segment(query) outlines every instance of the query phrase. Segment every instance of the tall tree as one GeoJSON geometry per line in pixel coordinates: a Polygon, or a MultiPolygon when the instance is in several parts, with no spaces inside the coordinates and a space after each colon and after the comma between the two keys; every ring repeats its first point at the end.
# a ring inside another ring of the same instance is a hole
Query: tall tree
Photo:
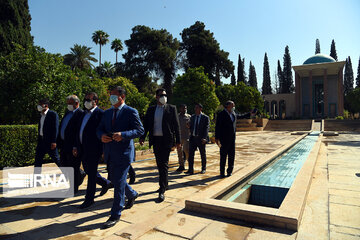
{"type": "Polygon", "coordinates": [[[360,88],[360,58],[359,56],[359,60],[357,72],[356,84],[356,88],[360,88]]]}
{"type": "Polygon", "coordinates": [[[280,62],[280,60],[278,60],[277,69],[277,74],[278,84],[279,82],[278,87],[278,92],[276,93],[282,93],[283,90],[281,89],[285,88],[282,86],[284,86],[283,73],[280,62]]]}
{"type": "Polygon", "coordinates": [[[92,67],[94,66],[90,63],[93,62],[97,62],[97,59],[96,59],[92,56],[96,54],[95,53],[91,51],[91,48],[83,45],[74,44],[74,47],[70,48],[71,49],[70,53],[65,55],[64,58],[64,63],[68,65],[72,68],[72,70],[78,69],[82,70],[87,69],[92,67]]]}
{"type": "Polygon", "coordinates": [[[114,76],[115,69],[113,64],[110,63],[112,62],[106,61],[104,63],[97,67],[96,66],[96,71],[100,76],[101,77],[106,77],[110,78],[114,76]]]}
{"type": "Polygon", "coordinates": [[[273,87],[272,90],[273,88],[273,92],[274,94],[278,94],[280,93],[279,88],[279,81],[278,74],[276,73],[274,73],[274,82],[272,83],[273,87]]]}
{"type": "Polygon", "coordinates": [[[354,82],[354,78],[352,66],[350,55],[346,60],[345,68],[344,79],[344,94],[345,96],[349,94],[353,89],[354,82]]]}
{"type": "Polygon", "coordinates": [[[232,72],[231,79],[231,85],[236,85],[236,78],[234,72],[232,72]]]}
{"type": "Polygon", "coordinates": [[[335,42],[333,38],[331,45],[330,54],[331,58],[332,56],[337,62],[338,60],[337,53],[336,51],[335,42]]]}
{"type": "Polygon", "coordinates": [[[101,30],[98,30],[94,32],[92,36],[92,41],[97,45],[98,43],[100,47],[99,60],[99,67],[101,64],[101,47],[107,43],[109,42],[109,34],[101,30]]]}
{"type": "Polygon", "coordinates": [[[280,93],[292,93],[294,90],[294,86],[292,72],[292,68],[291,59],[288,46],[286,46],[285,49],[285,51],[283,59],[283,81],[282,92],[280,93]]]}
{"type": "Polygon", "coordinates": [[[28,0],[18,0],[16,1],[4,0],[0,2],[0,55],[6,55],[10,53],[15,47],[13,43],[20,44],[21,46],[26,47],[33,44],[33,38],[30,33],[31,27],[30,25],[31,21],[31,16],[29,12],[28,0]]]}
{"type": "Polygon", "coordinates": [[[316,39],[316,45],[315,50],[315,54],[319,54],[320,52],[320,44],[319,39],[316,39]]]}
{"type": "Polygon", "coordinates": [[[214,34],[208,30],[205,30],[205,24],[199,21],[188,28],[183,29],[182,34],[181,32],[182,41],[180,49],[181,50],[179,55],[181,59],[182,64],[185,70],[190,67],[194,68],[195,67],[203,66],[205,71],[209,76],[209,78],[215,82],[217,72],[218,70],[222,77],[228,78],[231,74],[234,69],[233,63],[228,59],[229,53],[221,50],[219,44],[214,37],[214,34]]]}
{"type": "Polygon", "coordinates": [[[257,80],[255,67],[252,64],[250,60],[249,71],[249,86],[254,87],[256,90],[257,88],[257,80]]]}
{"type": "Polygon", "coordinates": [[[271,83],[270,72],[268,59],[267,54],[266,52],[264,57],[263,74],[263,81],[262,90],[262,94],[272,94],[271,83]]]}
{"type": "Polygon", "coordinates": [[[241,59],[241,57],[239,53],[238,59],[237,76],[237,83],[242,82],[244,82],[246,85],[246,81],[245,64],[245,58],[241,59]]]}
{"type": "Polygon", "coordinates": [[[111,49],[115,51],[116,55],[116,64],[118,61],[118,51],[124,50],[123,49],[122,41],[119,39],[115,38],[112,42],[111,45],[111,49]]]}
{"type": "Polygon", "coordinates": [[[123,56],[125,60],[125,69],[132,74],[131,79],[135,79],[134,83],[138,86],[144,85],[148,86],[149,82],[148,81],[150,75],[156,75],[163,78],[163,86],[166,90],[168,95],[171,96],[172,92],[172,84],[174,79],[176,67],[175,63],[177,51],[179,47],[179,43],[177,39],[172,36],[169,32],[163,29],[157,30],[145,26],[140,25],[133,27],[130,39],[125,41],[128,51],[123,56]]]}

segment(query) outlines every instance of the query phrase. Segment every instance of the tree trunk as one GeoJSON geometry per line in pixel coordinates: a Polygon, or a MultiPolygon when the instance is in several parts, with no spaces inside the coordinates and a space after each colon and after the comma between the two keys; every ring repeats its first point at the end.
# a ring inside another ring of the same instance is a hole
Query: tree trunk
{"type": "Polygon", "coordinates": [[[101,44],[99,44],[100,48],[99,62],[99,66],[101,66],[101,44]]]}

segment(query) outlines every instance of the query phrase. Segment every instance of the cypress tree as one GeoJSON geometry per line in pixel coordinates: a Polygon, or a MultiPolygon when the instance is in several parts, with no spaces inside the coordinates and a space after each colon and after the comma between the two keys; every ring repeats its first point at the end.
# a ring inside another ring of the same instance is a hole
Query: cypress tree
{"type": "Polygon", "coordinates": [[[278,86],[278,92],[276,93],[282,93],[283,85],[284,85],[283,76],[283,72],[281,67],[280,60],[278,60],[277,71],[277,77],[279,85],[278,86]]]}
{"type": "Polygon", "coordinates": [[[242,82],[244,82],[246,85],[246,78],[245,67],[245,63],[244,65],[245,59],[243,58],[242,60],[240,54],[239,53],[238,60],[237,77],[237,83],[242,82]]]}
{"type": "Polygon", "coordinates": [[[271,83],[270,73],[268,59],[267,54],[266,52],[264,57],[263,74],[263,81],[262,90],[262,94],[272,94],[271,83]]]}
{"type": "Polygon", "coordinates": [[[316,39],[316,45],[315,50],[315,54],[319,54],[320,52],[320,44],[319,39],[316,39]]]}
{"type": "Polygon", "coordinates": [[[25,47],[30,44],[33,44],[33,39],[30,33],[31,28],[30,24],[31,18],[29,11],[28,0],[2,0],[0,3],[0,54],[5,55],[11,52],[14,47],[14,43],[20,44],[25,47]]]}
{"type": "Polygon", "coordinates": [[[344,93],[345,97],[347,95],[353,90],[354,78],[352,66],[350,55],[346,60],[345,68],[344,81],[344,93]]]}
{"type": "Polygon", "coordinates": [[[356,88],[359,88],[360,86],[360,58],[359,56],[359,60],[357,72],[356,84],[356,88]]]}
{"type": "Polygon", "coordinates": [[[288,46],[286,46],[285,49],[285,53],[283,59],[283,85],[281,94],[282,93],[291,93],[294,91],[294,87],[293,80],[292,71],[291,67],[292,67],[291,63],[291,59],[288,46]]]}
{"type": "Polygon", "coordinates": [[[252,64],[250,60],[249,73],[249,86],[253,87],[257,89],[257,80],[255,67],[252,64]]]}
{"type": "Polygon", "coordinates": [[[233,70],[231,77],[231,85],[235,86],[236,84],[236,80],[235,75],[233,70]]]}
{"type": "Polygon", "coordinates": [[[337,62],[338,60],[335,44],[334,40],[333,38],[331,45],[330,56],[333,57],[337,62]]]}

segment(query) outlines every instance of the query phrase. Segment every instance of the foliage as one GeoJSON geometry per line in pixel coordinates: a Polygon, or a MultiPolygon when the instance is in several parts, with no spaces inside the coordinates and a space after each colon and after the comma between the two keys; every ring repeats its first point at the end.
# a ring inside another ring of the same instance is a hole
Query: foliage
{"type": "Polygon", "coordinates": [[[130,39],[125,41],[128,51],[122,56],[125,60],[125,64],[122,71],[127,72],[126,76],[133,80],[136,86],[140,89],[142,87],[146,89],[151,82],[150,74],[154,73],[163,78],[163,86],[166,90],[168,95],[172,95],[172,84],[175,74],[175,66],[176,54],[179,47],[179,43],[177,39],[172,36],[169,32],[163,29],[157,30],[145,26],[139,25],[133,28],[130,37],[130,39]]]}
{"type": "Polygon", "coordinates": [[[174,86],[173,103],[177,105],[186,104],[190,113],[194,113],[194,107],[196,103],[201,103],[203,106],[203,112],[212,118],[214,113],[216,109],[220,103],[215,93],[215,86],[214,82],[210,80],[204,72],[204,67],[199,67],[197,68],[188,68],[187,72],[182,75],[177,77],[174,86]]]}
{"type": "Polygon", "coordinates": [[[6,0],[4,1],[0,1],[0,55],[6,55],[13,51],[15,47],[14,43],[22,45],[24,47],[26,47],[33,44],[33,39],[30,33],[31,28],[30,24],[31,18],[29,11],[28,0],[22,0],[12,1],[6,0]]]}
{"type": "Polygon", "coordinates": [[[234,72],[232,72],[231,79],[231,85],[236,85],[236,80],[234,72]]]}
{"type": "Polygon", "coordinates": [[[294,91],[294,86],[292,73],[291,56],[290,58],[289,48],[287,45],[285,48],[285,51],[283,59],[284,63],[283,61],[282,81],[283,81],[281,89],[281,93],[293,93],[294,91]]]}
{"type": "Polygon", "coordinates": [[[360,58],[359,56],[359,60],[357,72],[356,84],[356,88],[360,88],[360,58]]]}
{"type": "Polygon", "coordinates": [[[346,103],[347,101],[347,108],[350,112],[355,113],[359,113],[360,111],[360,88],[356,88],[346,95],[345,100],[346,103]]]}
{"type": "Polygon", "coordinates": [[[339,120],[344,120],[344,117],[342,116],[338,116],[334,119],[339,120]]]}
{"type": "Polygon", "coordinates": [[[272,94],[271,83],[270,72],[268,59],[267,54],[266,52],[264,57],[263,74],[263,81],[262,90],[262,94],[272,94]]]}
{"type": "Polygon", "coordinates": [[[352,66],[350,55],[346,60],[344,75],[344,94],[345,96],[351,92],[353,90],[354,78],[352,66]]]}
{"type": "Polygon", "coordinates": [[[115,69],[113,64],[110,63],[112,62],[105,61],[104,63],[99,66],[95,69],[97,73],[98,73],[100,77],[113,77],[115,72],[115,69]]]}
{"type": "Polygon", "coordinates": [[[95,44],[99,44],[100,49],[99,58],[99,67],[101,64],[101,46],[102,46],[109,42],[109,34],[101,30],[98,30],[94,32],[92,36],[92,40],[95,44]]]}
{"type": "Polygon", "coordinates": [[[182,34],[181,32],[182,41],[180,49],[181,51],[181,59],[184,69],[193,68],[197,67],[202,66],[204,67],[204,71],[209,77],[212,80],[216,83],[216,79],[220,79],[221,76],[226,78],[230,77],[231,74],[234,69],[233,63],[228,59],[229,53],[221,50],[219,44],[214,37],[214,34],[208,30],[205,30],[205,24],[199,21],[188,28],[183,29],[182,34]],[[217,77],[217,72],[220,77],[217,77]]]}
{"type": "Polygon", "coordinates": [[[319,39],[316,39],[315,54],[319,54],[321,52],[320,49],[320,44],[319,39]]]}
{"type": "Polygon", "coordinates": [[[332,56],[337,62],[338,60],[337,53],[336,51],[335,42],[333,38],[331,45],[330,54],[331,58],[332,56]]]}
{"type": "MultiPolygon", "coordinates": [[[[130,106],[138,110],[140,117],[144,116],[149,105],[150,101],[145,95],[144,93],[140,93],[136,87],[129,79],[122,77],[117,77],[113,79],[109,78],[105,79],[105,84],[109,90],[116,86],[120,86],[124,88],[126,91],[126,98],[125,102],[130,106]]],[[[108,99],[108,107],[110,107],[110,104],[108,99]]]]}
{"type": "Polygon", "coordinates": [[[249,83],[248,81],[249,86],[253,87],[257,89],[257,79],[255,67],[254,64],[253,66],[250,60],[249,71],[249,83]]]}
{"type": "Polygon", "coordinates": [[[283,72],[281,67],[280,60],[278,60],[277,69],[277,76],[279,84],[278,86],[278,90],[277,94],[280,93],[282,93],[282,91],[284,83],[283,76],[283,72]]]}
{"type": "Polygon", "coordinates": [[[7,167],[17,167],[30,165],[34,163],[36,143],[37,143],[37,136],[38,132],[37,125],[0,125],[0,140],[2,144],[0,144],[0,169],[7,167]]]}
{"type": "Polygon", "coordinates": [[[91,48],[84,45],[73,44],[75,46],[71,48],[71,52],[70,53],[65,55],[64,58],[64,63],[70,66],[72,70],[80,69],[81,70],[88,69],[94,66],[90,63],[93,62],[97,62],[97,59],[92,56],[96,54],[95,53],[91,51],[91,48]]]}
{"type": "Polygon", "coordinates": [[[230,100],[234,101],[236,107],[236,111],[242,113],[249,112],[253,109],[256,108],[261,111],[263,108],[263,100],[259,91],[255,88],[245,85],[242,81],[235,86],[230,85],[226,84],[222,86],[218,86],[216,89],[216,94],[219,99],[221,104],[225,104],[226,101],[230,100]]]}
{"type": "Polygon", "coordinates": [[[241,57],[239,53],[238,59],[237,76],[237,80],[238,84],[240,82],[244,82],[245,84],[247,83],[247,79],[245,71],[245,58],[241,59],[241,57]]]}
{"type": "Polygon", "coordinates": [[[123,49],[122,41],[119,39],[115,38],[111,43],[111,49],[115,51],[116,55],[116,64],[118,61],[118,51],[124,50],[123,49]]]}

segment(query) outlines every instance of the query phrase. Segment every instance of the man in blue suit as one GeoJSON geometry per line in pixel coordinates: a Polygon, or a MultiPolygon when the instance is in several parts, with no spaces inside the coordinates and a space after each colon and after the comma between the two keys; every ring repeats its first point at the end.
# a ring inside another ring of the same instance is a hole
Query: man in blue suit
{"type": "Polygon", "coordinates": [[[96,183],[102,186],[101,196],[105,194],[108,190],[111,182],[107,180],[100,175],[97,170],[99,161],[101,158],[103,151],[103,145],[101,141],[97,138],[96,133],[96,129],[98,126],[103,115],[104,111],[97,107],[98,100],[98,96],[95,92],[91,92],[85,95],[84,104],[86,109],[82,115],[80,119],[78,129],[80,130],[77,134],[76,146],[73,150],[73,155],[80,158],[84,168],[85,172],[88,176],[88,180],[87,189],[86,193],[85,200],[79,207],[81,210],[90,206],[94,203],[94,198],[96,190],[96,183]]]}
{"type": "Polygon", "coordinates": [[[135,152],[133,139],[139,137],[145,132],[137,110],[130,107],[125,104],[125,91],[122,87],[118,86],[111,90],[110,102],[114,106],[105,111],[103,116],[97,129],[97,136],[104,144],[104,157],[110,166],[109,168],[111,176],[111,180],[114,186],[114,199],[110,217],[105,223],[103,228],[108,228],[114,226],[120,219],[121,213],[124,208],[125,194],[128,200],[125,208],[131,208],[133,205],[135,200],[138,196],[137,192],[133,190],[127,182],[127,176],[130,165],[134,158],[135,152]]]}
{"type": "Polygon", "coordinates": [[[57,148],[56,140],[58,135],[59,118],[57,113],[49,109],[49,102],[46,98],[39,101],[37,108],[41,115],[39,122],[38,129],[38,138],[36,150],[35,162],[34,167],[41,167],[43,162],[44,155],[47,153],[55,163],[56,165],[60,167],[60,160],[57,148]]]}

